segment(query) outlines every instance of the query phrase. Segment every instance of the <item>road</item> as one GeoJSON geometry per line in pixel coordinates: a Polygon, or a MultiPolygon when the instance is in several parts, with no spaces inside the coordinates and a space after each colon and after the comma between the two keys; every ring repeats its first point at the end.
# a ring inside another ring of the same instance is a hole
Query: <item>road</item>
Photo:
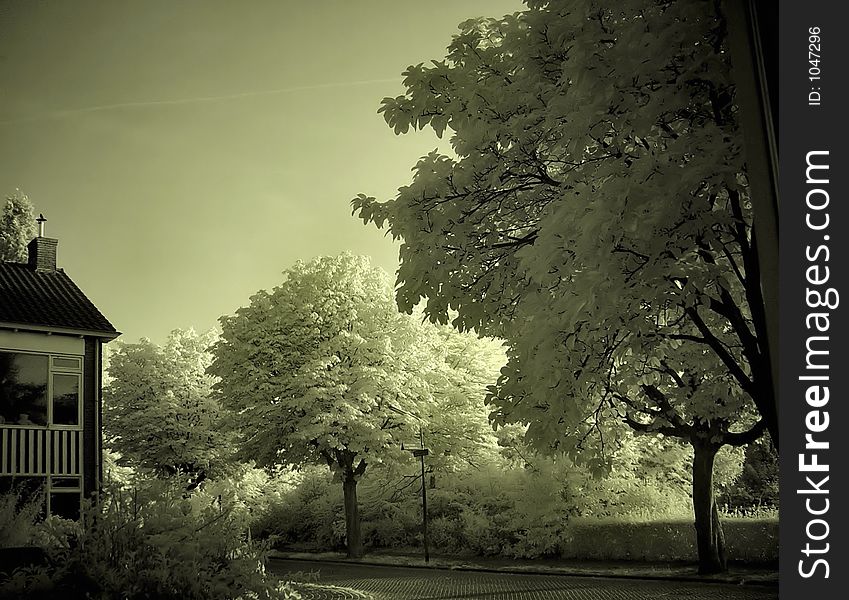
{"type": "MultiPolygon", "coordinates": [[[[521,574],[379,566],[358,564],[325,563],[314,561],[272,559],[268,565],[275,574],[319,572],[317,582],[367,592],[376,600],[554,600],[769,600],[778,598],[778,587],[610,578],[521,574]]],[[[303,591],[305,600],[361,599],[369,596],[355,593],[303,591]]]]}

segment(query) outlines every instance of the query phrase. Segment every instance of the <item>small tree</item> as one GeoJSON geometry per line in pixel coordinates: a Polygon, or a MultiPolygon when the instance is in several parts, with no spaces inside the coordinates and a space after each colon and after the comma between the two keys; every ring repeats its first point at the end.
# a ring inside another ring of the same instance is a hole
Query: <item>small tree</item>
{"type": "Polygon", "coordinates": [[[200,334],[190,330],[173,330],[163,347],[143,338],[138,344],[120,344],[109,354],[106,384],[104,390],[104,429],[107,444],[121,455],[120,464],[138,466],[149,469],[160,475],[171,476],[181,473],[190,477],[189,489],[193,489],[208,477],[217,475],[228,467],[232,450],[232,435],[227,433],[220,405],[211,395],[214,378],[205,373],[212,359],[208,349],[217,336],[215,332],[200,334]]]}
{"type": "Polygon", "coordinates": [[[0,214],[0,262],[27,262],[27,245],[36,234],[36,225],[34,219],[34,209],[27,196],[17,189],[14,194],[7,196],[6,201],[0,214]]]}

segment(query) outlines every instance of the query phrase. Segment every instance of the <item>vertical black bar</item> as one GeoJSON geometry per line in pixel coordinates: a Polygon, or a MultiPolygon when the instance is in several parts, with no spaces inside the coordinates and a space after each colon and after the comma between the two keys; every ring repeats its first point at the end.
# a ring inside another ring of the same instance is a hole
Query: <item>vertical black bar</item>
{"type": "Polygon", "coordinates": [[[762,409],[773,443],[778,447],[779,437],[777,428],[778,414],[779,295],[778,164],[773,115],[775,99],[770,98],[768,59],[774,60],[778,49],[770,45],[768,25],[777,21],[777,6],[763,7],[759,10],[754,0],[723,0],[723,7],[726,17],[737,103],[745,147],[747,174],[754,217],[752,242],[758,265],[763,307],[752,307],[756,330],[766,332],[766,344],[761,348],[770,368],[771,379],[764,382],[773,398],[767,410],[762,409]]]}
{"type": "Polygon", "coordinates": [[[847,292],[847,258],[849,254],[849,161],[846,154],[848,96],[844,78],[849,62],[849,37],[845,2],[782,0],[780,6],[780,130],[781,348],[781,452],[780,597],[816,599],[845,598],[849,576],[847,550],[846,509],[847,403],[847,318],[838,296],[847,292]]]}
{"type": "Polygon", "coordinates": [[[421,455],[421,471],[422,493],[422,520],[423,538],[425,562],[429,563],[429,540],[427,516],[427,498],[425,472],[425,456],[421,455]]]}

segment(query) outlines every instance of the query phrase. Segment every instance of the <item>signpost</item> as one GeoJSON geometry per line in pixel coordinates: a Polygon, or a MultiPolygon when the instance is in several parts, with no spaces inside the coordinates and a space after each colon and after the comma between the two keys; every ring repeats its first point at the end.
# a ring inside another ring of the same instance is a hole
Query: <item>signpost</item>
{"type": "Polygon", "coordinates": [[[419,457],[421,461],[421,479],[422,501],[422,526],[423,536],[424,554],[425,562],[429,564],[429,541],[427,517],[427,499],[425,471],[425,457],[430,453],[429,449],[425,448],[423,442],[423,435],[420,429],[420,448],[409,450],[414,457],[419,457]]]}

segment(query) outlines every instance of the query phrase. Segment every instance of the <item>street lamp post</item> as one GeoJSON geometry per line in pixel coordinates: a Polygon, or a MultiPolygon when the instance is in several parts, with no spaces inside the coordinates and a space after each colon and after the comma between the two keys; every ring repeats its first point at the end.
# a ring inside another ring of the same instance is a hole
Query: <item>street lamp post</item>
{"type": "Polygon", "coordinates": [[[423,435],[420,429],[420,448],[412,449],[410,451],[414,457],[419,457],[421,462],[421,479],[422,501],[422,526],[425,562],[429,564],[429,540],[427,516],[427,499],[425,471],[425,458],[429,453],[429,449],[424,447],[423,440],[423,435]]]}

